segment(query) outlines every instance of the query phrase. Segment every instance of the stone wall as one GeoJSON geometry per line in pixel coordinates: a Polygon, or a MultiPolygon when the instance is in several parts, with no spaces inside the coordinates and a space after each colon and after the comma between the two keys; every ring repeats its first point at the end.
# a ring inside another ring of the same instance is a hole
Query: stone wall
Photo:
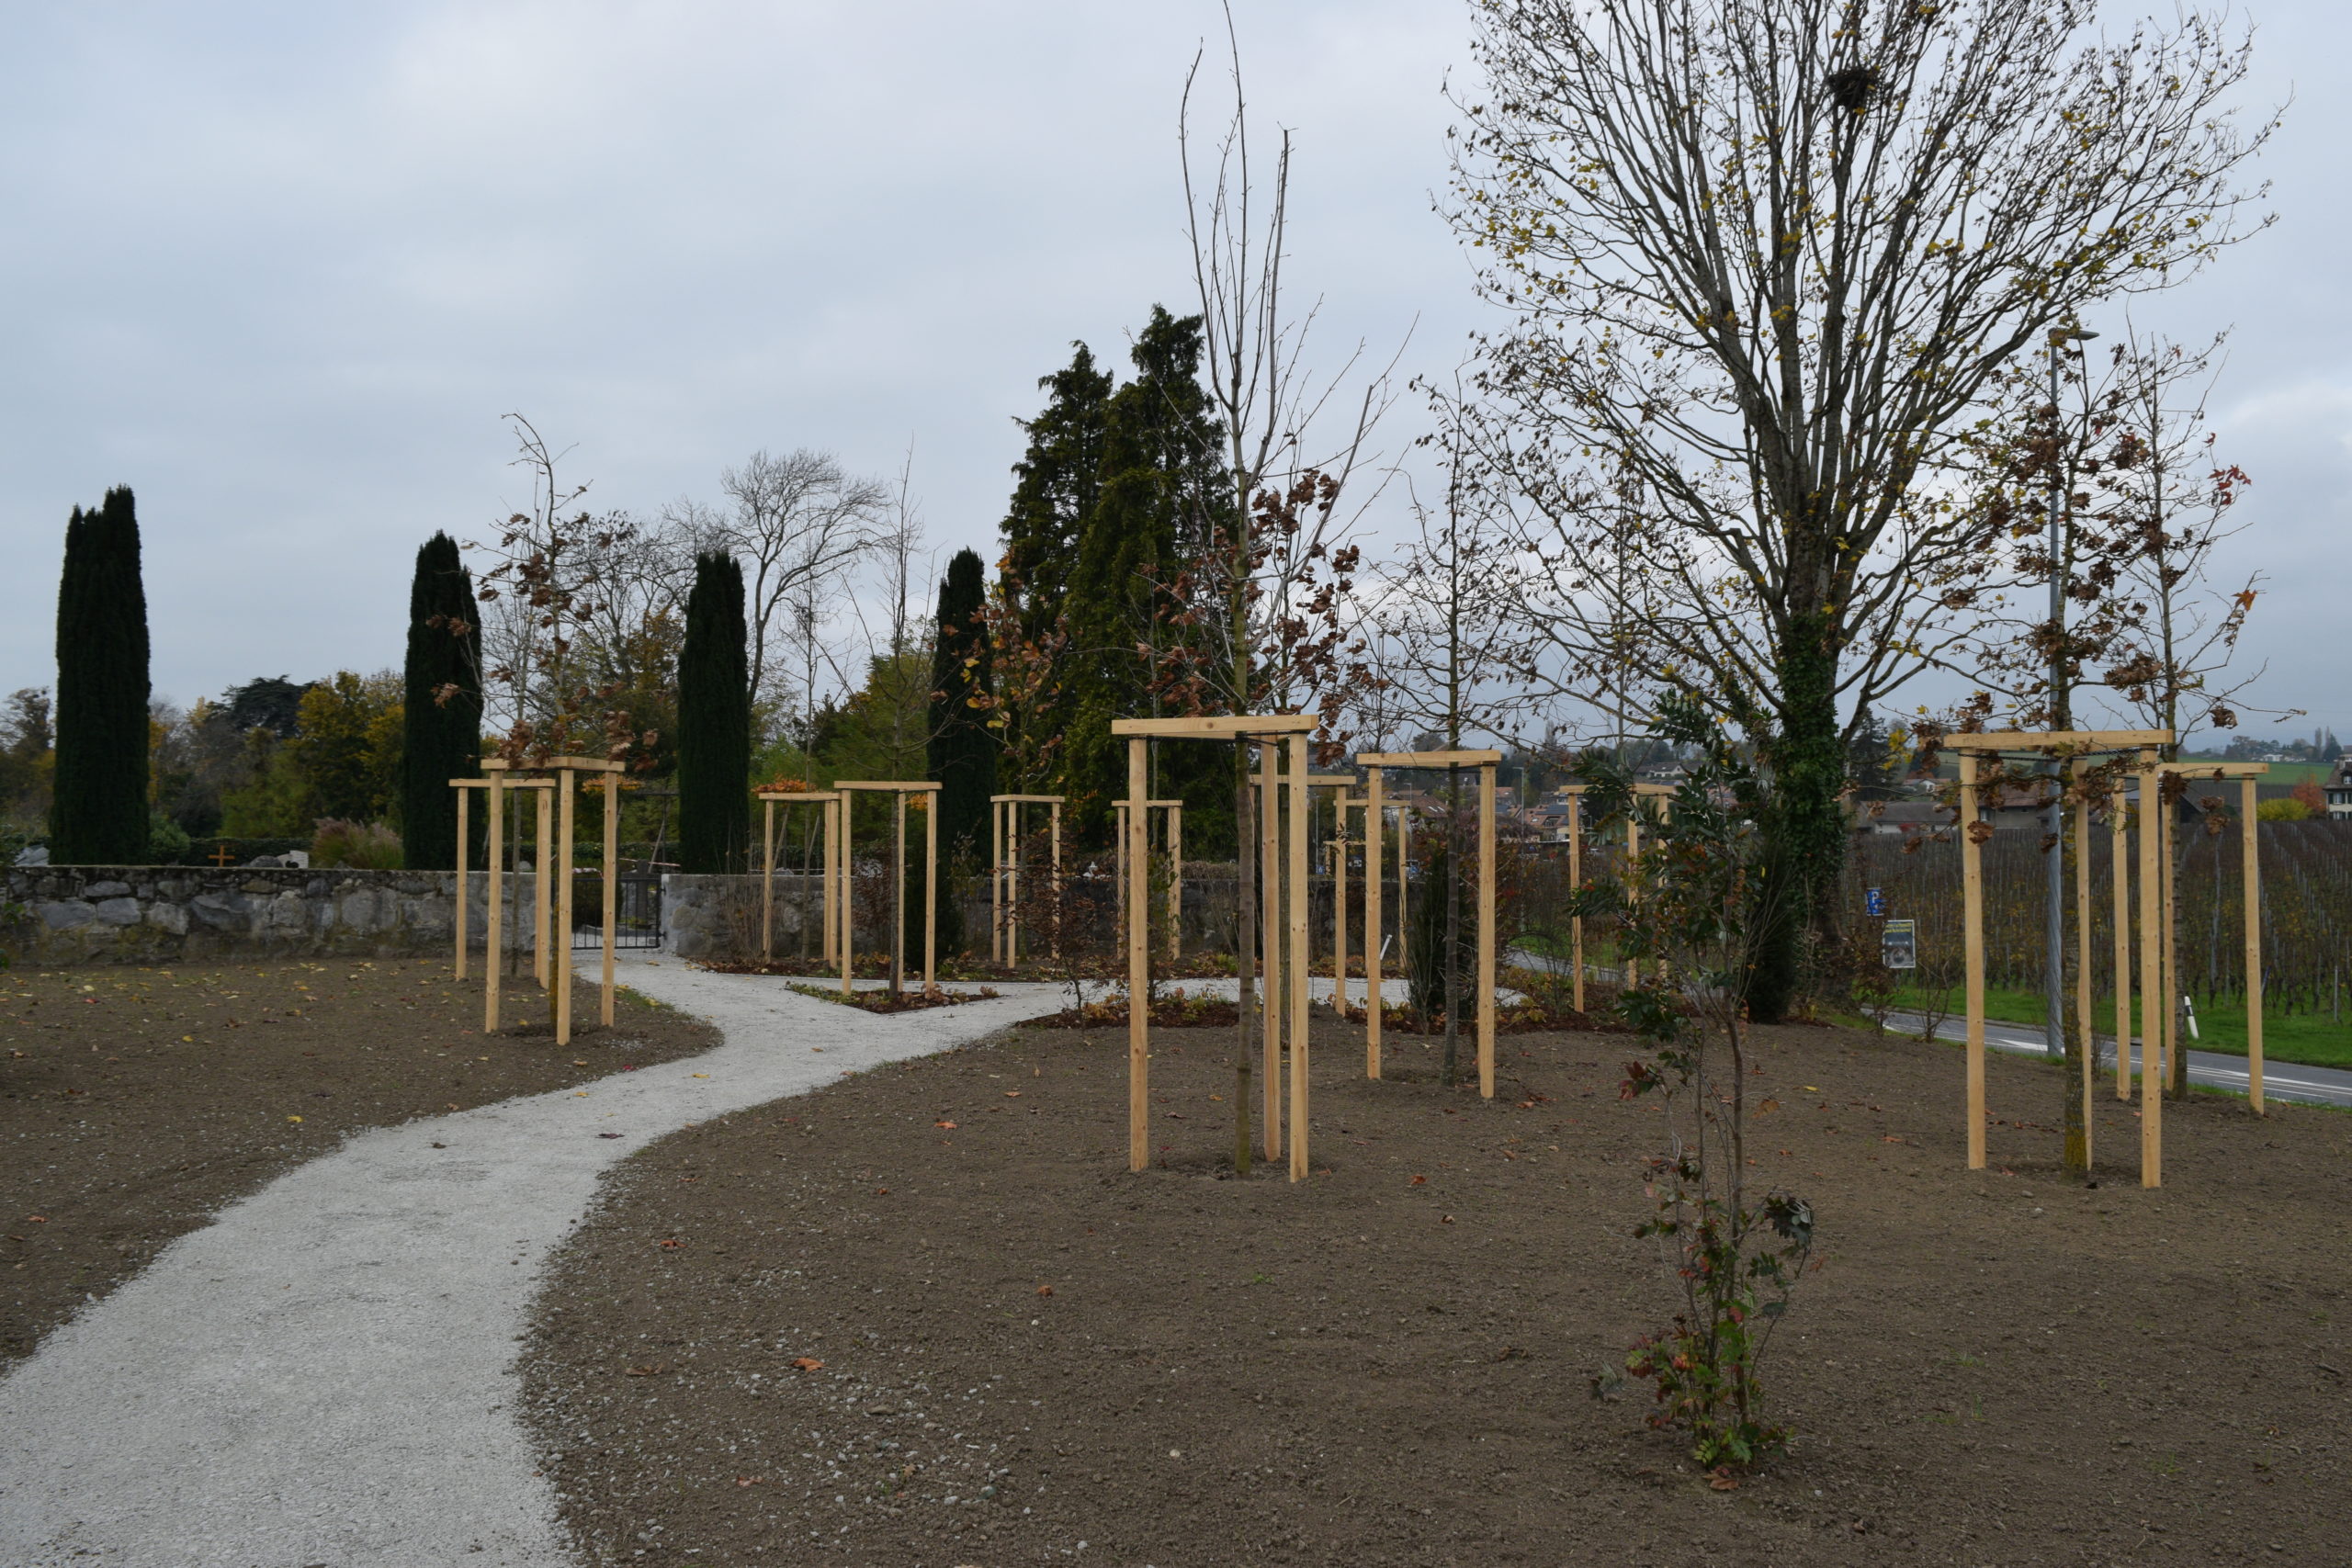
{"type": "MultiPolygon", "coordinates": [[[[12,868],[6,873],[4,944],[17,964],[162,963],[221,959],[337,956],[390,958],[447,953],[452,945],[456,878],[454,873],[240,867],[52,866],[12,868]]],[[[532,931],[530,875],[513,878],[523,897],[509,901],[507,924],[526,943],[532,931]]],[[[470,874],[469,923],[479,942],[485,926],[486,874],[470,874]]]]}

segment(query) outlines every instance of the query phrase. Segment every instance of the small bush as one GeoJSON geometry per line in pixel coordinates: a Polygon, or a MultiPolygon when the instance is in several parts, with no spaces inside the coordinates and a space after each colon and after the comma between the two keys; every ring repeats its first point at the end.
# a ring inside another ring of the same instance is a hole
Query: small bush
{"type": "Polygon", "coordinates": [[[191,838],[179,824],[160,813],[151,813],[147,862],[152,864],[172,864],[191,849],[191,838]]]}
{"type": "Polygon", "coordinates": [[[2257,819],[2263,821],[2304,821],[2324,814],[2314,810],[2309,803],[2299,797],[2290,796],[2258,802],[2256,808],[2257,819]]]}
{"type": "Polygon", "coordinates": [[[313,868],[338,867],[355,869],[383,870],[399,869],[402,863],[401,838],[383,824],[359,824],[334,818],[321,818],[311,846],[311,863],[313,868]]]}

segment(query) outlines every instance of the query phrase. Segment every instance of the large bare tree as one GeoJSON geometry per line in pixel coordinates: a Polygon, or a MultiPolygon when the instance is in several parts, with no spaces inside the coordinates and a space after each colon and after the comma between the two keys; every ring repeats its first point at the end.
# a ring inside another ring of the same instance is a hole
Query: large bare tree
{"type": "Polygon", "coordinates": [[[881,480],[850,475],[831,453],[797,447],[781,458],[757,450],[741,466],[722,470],[721,484],[732,508],[707,513],[706,545],[738,556],[746,566],[752,689],[755,694],[764,692],[772,633],[781,633],[794,605],[807,606],[871,546],[890,502],[890,491],[881,480]]]}
{"type": "MultiPolygon", "coordinates": [[[[1660,598],[1657,635],[1620,643],[1650,680],[1697,693],[1756,739],[1773,781],[1774,876],[1795,882],[1753,998],[1761,1018],[1784,1011],[1799,981],[1804,921],[1833,942],[1846,727],[1922,666],[1951,656],[1943,616],[1970,616],[1989,543],[1983,516],[1956,502],[1943,468],[1989,384],[2018,352],[2098,301],[2179,281],[2242,230],[2240,175],[2268,128],[2240,129],[2228,110],[2247,51],[2204,17],[2101,39],[2087,0],[1477,0],[1475,43],[1486,92],[1463,105],[1451,217],[1479,260],[1481,289],[1516,320],[1486,345],[1493,456],[1557,524],[1561,570],[1597,577],[1620,497],[1638,499],[1641,581],[1660,598]]],[[[1566,614],[1561,632],[1596,663],[1609,653],[1589,633],[1623,618],[1566,614]]]]}

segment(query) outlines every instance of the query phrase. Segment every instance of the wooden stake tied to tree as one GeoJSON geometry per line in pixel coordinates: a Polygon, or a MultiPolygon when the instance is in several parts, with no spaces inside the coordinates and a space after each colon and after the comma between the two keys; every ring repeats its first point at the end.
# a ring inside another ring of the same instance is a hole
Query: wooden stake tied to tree
{"type": "Polygon", "coordinates": [[[889,794],[894,808],[891,862],[891,960],[888,987],[893,998],[902,994],[906,931],[904,901],[907,863],[906,814],[910,796],[921,797],[924,818],[924,942],[922,995],[936,997],[937,812],[932,802],[942,785],[930,781],[834,781],[833,789],[841,797],[842,868],[844,881],[840,946],[842,995],[853,993],[854,913],[846,879],[850,871],[855,794],[889,794]]]}
{"type": "MultiPolygon", "coordinates": [[[[1277,743],[1287,753],[1288,770],[1280,775],[1286,823],[1261,818],[1261,847],[1281,882],[1269,885],[1265,907],[1271,915],[1287,908],[1286,930],[1267,931],[1265,985],[1270,1014],[1286,1024],[1289,1050],[1287,1135],[1290,1180],[1303,1180],[1307,1174],[1308,944],[1306,897],[1308,872],[1307,772],[1309,738],[1319,723],[1317,716],[1302,714],[1113,720],[1112,734],[1128,740],[1129,793],[1125,815],[1128,964],[1130,1170],[1141,1171],[1149,1164],[1148,1063],[1150,972],[1148,743],[1152,739],[1259,742],[1271,753],[1277,743]]],[[[1281,1136],[1280,1039],[1269,1029],[1267,1122],[1270,1143],[1281,1136]]]]}
{"type": "MultiPolygon", "coordinates": [[[[1392,768],[1476,768],[1477,773],[1479,877],[1477,894],[1476,1021],[1480,1091],[1483,1098],[1493,1098],[1495,1075],[1494,1053],[1496,964],[1495,924],[1497,910],[1495,874],[1495,773],[1502,753],[1490,749],[1359,754],[1354,761],[1368,772],[1367,799],[1379,802],[1384,772],[1392,768]]],[[[1379,1077],[1374,1023],[1381,1012],[1380,974],[1376,963],[1368,963],[1367,1042],[1369,1077],[1379,1077]]],[[[1379,941],[1376,894],[1368,906],[1366,943],[1369,952],[1379,941]]],[[[1401,887],[1407,869],[1400,860],[1398,872],[1401,887]]]]}

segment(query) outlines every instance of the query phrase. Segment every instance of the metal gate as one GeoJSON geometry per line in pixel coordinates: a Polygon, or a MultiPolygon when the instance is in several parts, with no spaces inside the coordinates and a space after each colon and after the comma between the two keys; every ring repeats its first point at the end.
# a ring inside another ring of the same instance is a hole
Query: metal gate
{"type": "MultiPolygon", "coordinates": [[[[615,947],[619,950],[656,950],[662,945],[663,936],[661,878],[656,874],[624,874],[616,878],[615,947]]],[[[603,942],[602,919],[603,890],[598,874],[582,873],[575,882],[572,944],[575,949],[600,949],[603,942]]]]}

